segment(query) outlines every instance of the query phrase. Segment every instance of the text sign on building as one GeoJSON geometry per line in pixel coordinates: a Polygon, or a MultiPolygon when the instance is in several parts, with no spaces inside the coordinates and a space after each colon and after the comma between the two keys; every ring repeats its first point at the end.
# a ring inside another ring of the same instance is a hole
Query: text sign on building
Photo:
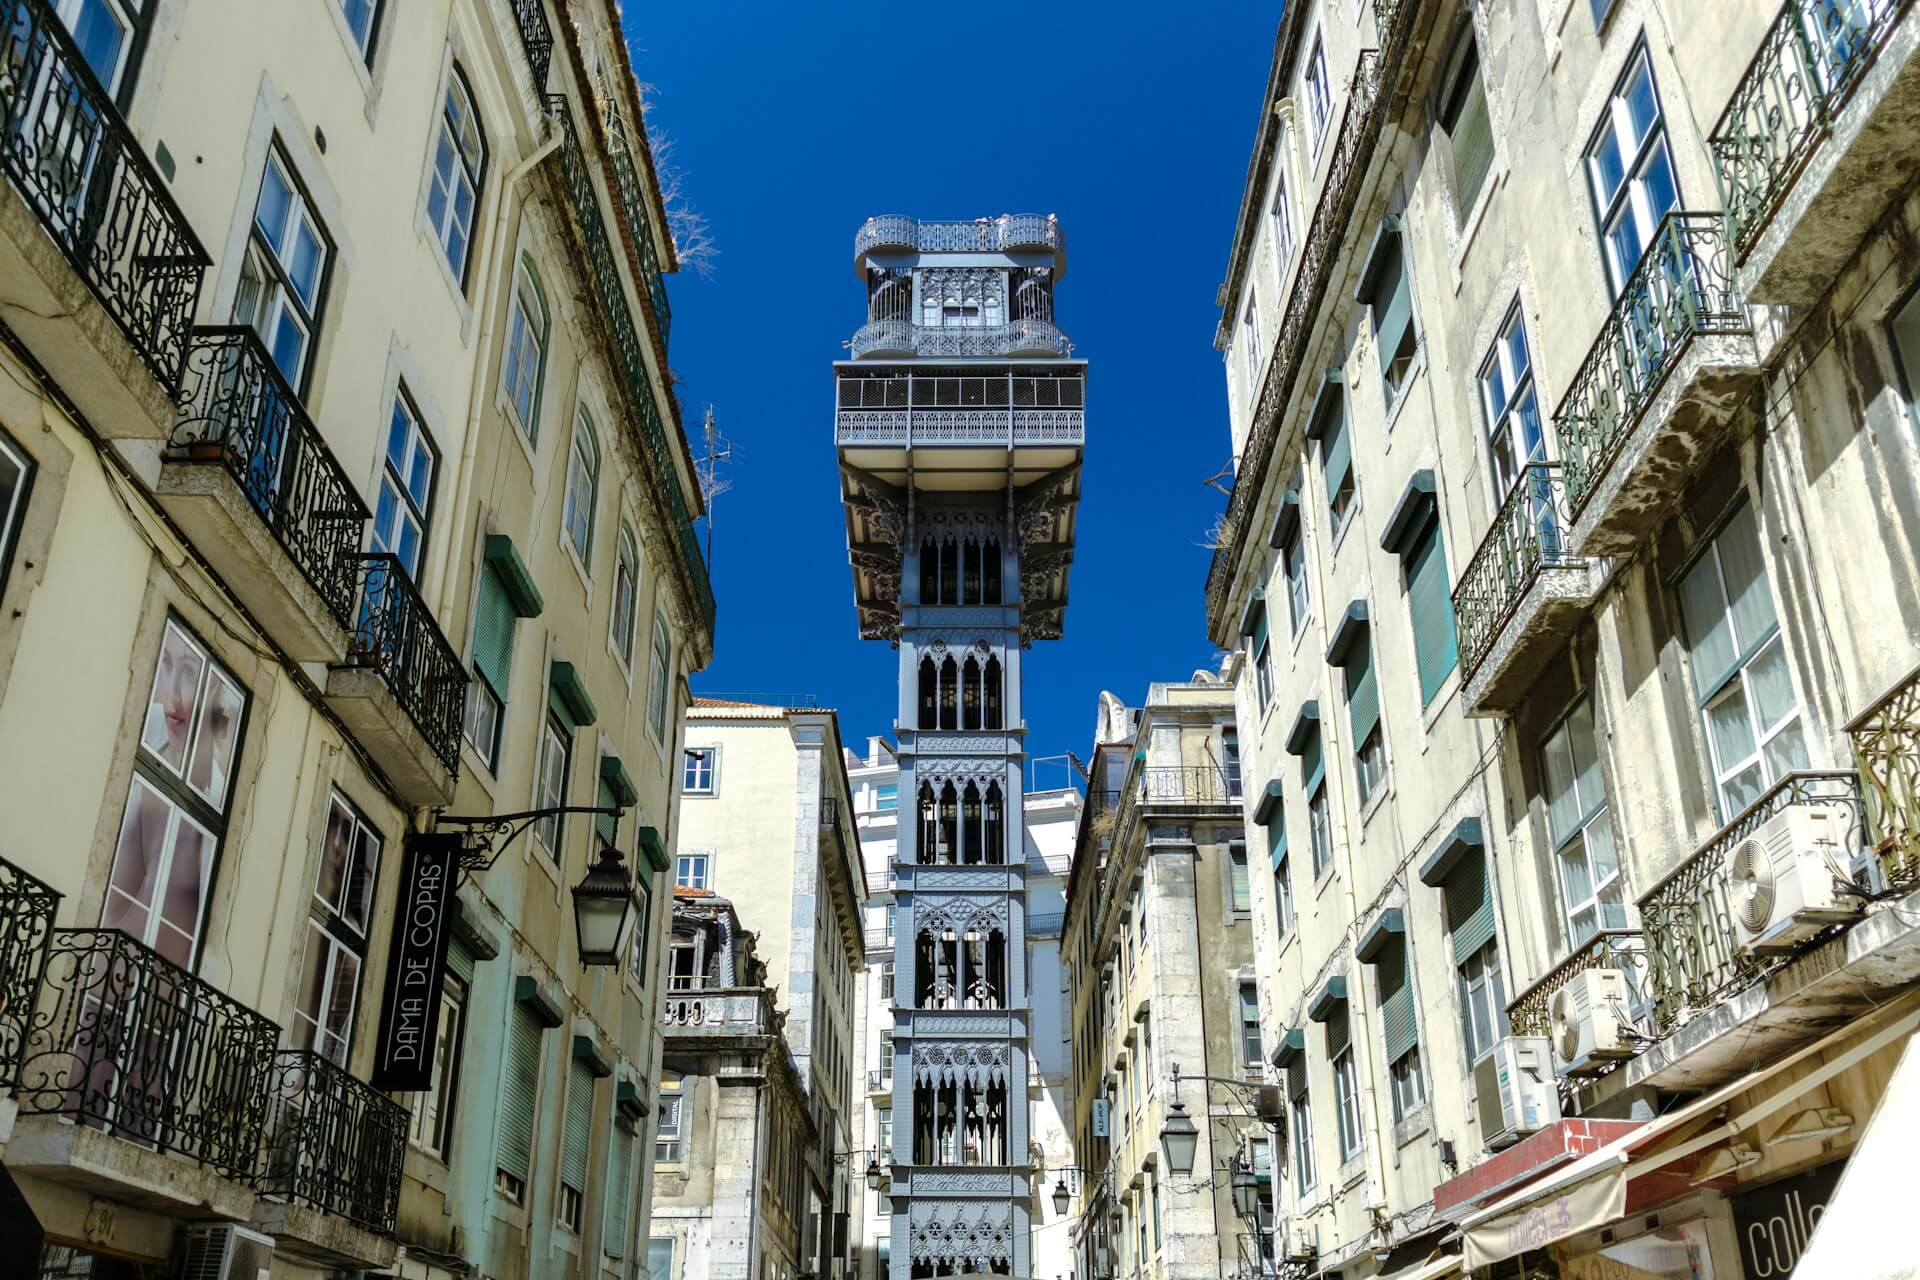
{"type": "Polygon", "coordinates": [[[1109,1126],[1108,1103],[1106,1099],[1093,1099],[1092,1104],[1092,1134],[1096,1137],[1109,1137],[1109,1126]]]}
{"type": "Polygon", "coordinates": [[[462,839],[458,833],[413,834],[407,841],[384,989],[384,998],[371,1083],[377,1090],[418,1091],[430,1088],[433,1050],[440,1009],[462,839]]]}
{"type": "Polygon", "coordinates": [[[1744,1272],[1752,1280],[1783,1280],[1791,1274],[1806,1250],[1815,1226],[1824,1212],[1846,1163],[1844,1159],[1830,1162],[1730,1199],[1744,1272]]]}

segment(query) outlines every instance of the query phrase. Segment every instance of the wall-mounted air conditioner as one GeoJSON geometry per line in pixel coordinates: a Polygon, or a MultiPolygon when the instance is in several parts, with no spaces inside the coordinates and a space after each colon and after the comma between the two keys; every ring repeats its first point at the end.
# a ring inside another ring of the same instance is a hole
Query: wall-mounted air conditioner
{"type": "Polygon", "coordinates": [[[1856,916],[1852,901],[1839,890],[1850,881],[1845,843],[1851,824],[1848,813],[1836,805],[1790,805],[1733,846],[1725,863],[1731,910],[1741,947],[1750,952],[1769,952],[1792,948],[1830,925],[1856,916]]]}
{"type": "Polygon", "coordinates": [[[1551,1039],[1556,1073],[1563,1076],[1594,1074],[1610,1062],[1630,1056],[1635,1052],[1630,1032],[1629,991],[1626,975],[1617,968],[1602,968],[1578,972],[1553,995],[1550,1005],[1551,1039]]]}
{"type": "Polygon", "coordinates": [[[1499,1149],[1560,1120],[1559,1103],[1548,1040],[1544,1037],[1508,1037],[1499,1041],[1474,1065],[1472,1076],[1482,1139],[1487,1149],[1499,1149]]]}
{"type": "Polygon", "coordinates": [[[190,1228],[181,1280],[270,1280],[274,1246],[272,1238],[241,1227],[228,1225],[211,1226],[203,1225],[190,1228]]]}

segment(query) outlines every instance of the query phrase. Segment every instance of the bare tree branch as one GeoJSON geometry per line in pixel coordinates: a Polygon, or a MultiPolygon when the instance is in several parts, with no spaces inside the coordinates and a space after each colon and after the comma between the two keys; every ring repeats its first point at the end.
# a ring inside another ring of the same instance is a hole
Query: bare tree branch
{"type": "Polygon", "coordinates": [[[643,120],[663,207],[666,211],[669,234],[681,265],[704,279],[712,279],[719,248],[706,215],[693,206],[688,199],[686,175],[676,159],[677,141],[651,121],[655,87],[644,81],[636,80],[642,104],[643,120]]]}

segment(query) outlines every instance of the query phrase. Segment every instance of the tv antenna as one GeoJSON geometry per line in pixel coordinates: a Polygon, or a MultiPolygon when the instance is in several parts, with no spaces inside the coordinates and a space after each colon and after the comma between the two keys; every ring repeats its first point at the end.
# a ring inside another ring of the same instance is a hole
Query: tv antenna
{"type": "Polygon", "coordinates": [[[706,408],[703,426],[704,454],[696,462],[695,470],[706,510],[707,532],[706,558],[710,570],[712,563],[712,544],[715,519],[714,510],[715,498],[732,488],[732,481],[720,475],[720,464],[730,462],[732,457],[732,443],[720,433],[712,406],[706,408]]]}

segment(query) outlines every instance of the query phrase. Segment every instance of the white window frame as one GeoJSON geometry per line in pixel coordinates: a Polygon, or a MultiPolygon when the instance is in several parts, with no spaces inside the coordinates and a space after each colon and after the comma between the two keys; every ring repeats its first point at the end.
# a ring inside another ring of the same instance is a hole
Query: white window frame
{"type": "Polygon", "coordinates": [[[681,789],[683,794],[698,796],[714,796],[717,792],[719,747],[708,745],[683,747],[681,789]],[[694,785],[693,779],[700,776],[701,769],[695,762],[695,757],[705,757],[705,786],[694,785]]]}
{"type": "MultiPolygon", "coordinates": [[[[537,756],[534,786],[533,807],[538,809],[564,805],[570,779],[572,746],[571,735],[550,713],[541,719],[540,749],[537,756]],[[552,762],[556,752],[558,756],[557,777],[552,762]]],[[[565,835],[564,816],[556,814],[535,821],[529,837],[557,867],[562,863],[561,845],[565,835]]]]}
{"type": "Polygon", "coordinates": [[[1310,156],[1317,158],[1324,143],[1331,121],[1331,96],[1324,44],[1323,33],[1316,32],[1311,50],[1303,65],[1299,95],[1306,102],[1310,156]]]}
{"type": "Polygon", "coordinates": [[[562,540],[576,558],[583,573],[589,573],[602,457],[596,429],[586,407],[583,403],[578,408],[567,457],[567,468],[563,502],[562,540]]]}
{"type": "Polygon", "coordinates": [[[1359,1088],[1352,1027],[1349,1023],[1349,1038],[1345,1047],[1331,1058],[1330,1065],[1334,1082],[1337,1126],[1337,1137],[1342,1165],[1362,1154],[1365,1148],[1365,1137],[1359,1110],[1359,1088]]]}
{"type": "Polygon", "coordinates": [[[282,324],[290,324],[300,337],[297,365],[291,371],[274,362],[297,395],[303,394],[321,324],[334,248],[291,164],[277,143],[269,147],[256,192],[243,259],[240,282],[235,294],[233,319],[256,330],[270,357],[274,357],[282,324]],[[310,246],[315,258],[312,266],[310,295],[297,286],[286,254],[301,243],[310,246]],[[285,191],[287,204],[276,229],[263,225],[264,201],[269,175],[285,191]]]}
{"type": "Polygon", "coordinates": [[[637,540],[630,526],[622,520],[617,539],[616,570],[609,610],[609,646],[625,670],[631,670],[637,622],[639,576],[639,553],[637,540]]]}
{"type": "Polygon", "coordinates": [[[459,63],[449,63],[429,163],[426,217],[444,263],[463,292],[466,287],[473,258],[473,234],[486,180],[488,147],[475,96],[459,63]],[[473,153],[459,136],[457,115],[463,108],[473,153]],[[460,208],[464,195],[465,211],[460,208]]]}
{"type": "Polygon", "coordinates": [[[668,740],[668,708],[671,701],[668,686],[672,678],[672,643],[662,611],[655,613],[649,675],[648,703],[648,728],[657,743],[664,747],[668,740]]]}
{"type": "Polygon", "coordinates": [[[1591,699],[1583,698],[1561,719],[1542,745],[1542,780],[1548,828],[1570,947],[1576,947],[1602,929],[1628,927],[1624,872],[1612,823],[1608,796],[1598,752],[1599,735],[1594,723],[1591,699]],[[1614,849],[1614,867],[1605,877],[1597,875],[1592,844],[1604,827],[1606,843],[1614,849]],[[1585,895],[1576,897],[1569,875],[1571,862],[1577,858],[1589,885],[1585,895]],[[1569,793],[1573,804],[1564,823],[1555,815],[1558,800],[1569,793]],[[1556,766],[1565,773],[1566,792],[1555,787],[1556,766]],[[1586,725],[1585,764],[1577,734],[1582,723],[1586,725]],[[1588,767],[1591,771],[1591,796],[1581,776],[1588,767]],[[1615,921],[1607,920],[1609,901],[1619,912],[1615,921]],[[1583,926],[1578,919],[1585,912],[1591,921],[1583,926]]]}
{"type": "Polygon", "coordinates": [[[1469,1061],[1478,1061],[1507,1033],[1506,1010],[1507,995],[1497,938],[1490,939],[1482,947],[1459,963],[1458,969],[1463,1037],[1469,1061]]]}
{"type": "Polygon", "coordinates": [[[655,1164],[683,1164],[686,1156],[684,1125],[686,1096],[680,1087],[669,1088],[663,1085],[658,1094],[659,1110],[655,1135],[655,1164]]]}
{"type": "Polygon", "coordinates": [[[1411,1047],[1390,1065],[1389,1070],[1394,1119],[1396,1124],[1403,1123],[1425,1105],[1424,1082],[1421,1069],[1419,1045],[1411,1047]]]}
{"type": "Polygon", "coordinates": [[[1502,503],[1530,464],[1547,461],[1547,433],[1541,420],[1530,349],[1520,299],[1516,296],[1476,374],[1485,427],[1495,503],[1502,503]],[[1530,433],[1534,437],[1521,448],[1515,447],[1521,437],[1530,433]]]}
{"type": "Polygon", "coordinates": [[[439,1020],[436,1029],[428,1088],[415,1094],[410,1107],[409,1142],[413,1146],[445,1164],[451,1145],[469,993],[467,984],[450,972],[444,975],[439,1020]]]}
{"type": "Polygon", "coordinates": [[[1643,40],[1634,50],[1602,109],[1602,116],[1582,154],[1603,257],[1613,295],[1617,298],[1645,253],[1667,211],[1655,212],[1649,199],[1646,177],[1663,157],[1675,197],[1671,209],[1685,208],[1664,120],[1664,114],[1647,44],[1643,40]],[[1637,81],[1644,76],[1655,114],[1644,135],[1636,140],[1629,101],[1637,81]],[[1609,142],[1621,159],[1622,175],[1618,185],[1612,192],[1603,191],[1596,158],[1609,142]],[[1627,263],[1617,255],[1613,232],[1630,219],[1641,246],[1640,256],[1627,263]]]}
{"type": "Polygon", "coordinates": [[[675,873],[675,884],[677,888],[711,889],[711,873],[712,853],[711,849],[690,849],[676,854],[675,873]]]}
{"type": "Polygon", "coordinates": [[[427,545],[440,457],[427,433],[424,421],[403,385],[395,389],[386,432],[382,440],[379,487],[373,520],[368,525],[369,546],[376,552],[390,553],[399,561],[410,582],[416,581],[427,545]],[[413,533],[411,554],[407,549],[406,531],[413,533]],[[426,470],[423,478],[417,475],[423,464],[426,470]]]}

